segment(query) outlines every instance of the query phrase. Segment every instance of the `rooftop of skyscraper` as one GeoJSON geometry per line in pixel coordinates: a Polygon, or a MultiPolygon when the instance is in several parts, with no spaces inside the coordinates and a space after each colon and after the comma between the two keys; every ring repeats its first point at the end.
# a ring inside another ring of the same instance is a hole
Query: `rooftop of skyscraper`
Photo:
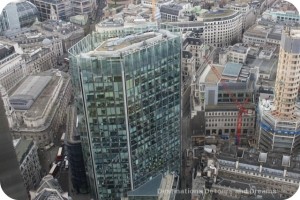
{"type": "Polygon", "coordinates": [[[129,36],[113,38],[107,40],[103,42],[93,51],[86,53],[81,54],[84,56],[112,56],[112,53],[116,55],[121,53],[125,53],[125,54],[129,52],[141,49],[146,46],[152,45],[160,41],[164,40],[168,40],[168,39],[177,37],[178,36],[170,32],[165,30],[161,30],[157,32],[148,32],[129,35],[129,36]]]}

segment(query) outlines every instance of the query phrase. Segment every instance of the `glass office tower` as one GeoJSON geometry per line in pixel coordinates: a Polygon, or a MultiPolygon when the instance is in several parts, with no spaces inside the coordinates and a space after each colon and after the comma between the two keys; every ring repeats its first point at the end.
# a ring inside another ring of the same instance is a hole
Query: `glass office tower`
{"type": "Polygon", "coordinates": [[[165,30],[155,31],[150,31],[139,29],[114,33],[119,37],[111,40],[99,33],[94,33],[86,37],[70,49],[69,53],[78,110],[78,128],[81,134],[83,152],[92,191],[97,199],[119,199],[125,196],[128,191],[135,189],[147,182],[160,173],[166,172],[179,171],[180,167],[180,71],[181,37],[165,30]]]}

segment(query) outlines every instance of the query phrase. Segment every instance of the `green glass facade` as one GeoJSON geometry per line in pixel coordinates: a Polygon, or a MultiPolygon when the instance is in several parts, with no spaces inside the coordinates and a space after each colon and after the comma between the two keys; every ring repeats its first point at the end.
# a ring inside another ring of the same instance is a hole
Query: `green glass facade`
{"type": "MultiPolygon", "coordinates": [[[[180,167],[180,70],[181,40],[179,35],[174,37],[159,41],[151,45],[146,45],[138,50],[120,54],[120,56],[112,55],[91,57],[80,53],[88,52],[97,48],[101,42],[108,39],[99,33],[93,33],[82,40],[69,50],[69,54],[78,109],[78,128],[81,134],[83,152],[90,181],[91,189],[97,199],[120,199],[129,191],[137,188],[161,172],[172,171],[179,171],[180,167]]],[[[121,37],[124,35],[115,35],[121,37]]]]}

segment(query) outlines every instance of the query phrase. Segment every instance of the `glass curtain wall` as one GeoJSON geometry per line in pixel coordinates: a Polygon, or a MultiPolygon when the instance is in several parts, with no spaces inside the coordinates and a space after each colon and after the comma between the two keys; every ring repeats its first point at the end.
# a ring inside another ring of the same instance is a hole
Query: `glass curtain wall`
{"type": "MultiPolygon", "coordinates": [[[[158,174],[167,171],[179,171],[180,163],[180,63],[181,41],[179,36],[171,39],[165,40],[151,46],[146,46],[138,51],[117,57],[86,57],[83,53],[96,49],[99,44],[109,38],[105,34],[93,33],[83,39],[69,50],[69,54],[77,107],[79,131],[81,135],[83,153],[90,182],[90,186],[94,195],[98,199],[118,199],[125,196],[127,192],[140,186],[158,174]]],[[[123,36],[135,32],[142,32],[146,30],[125,30],[121,33],[117,31],[115,36],[123,36]]]]}

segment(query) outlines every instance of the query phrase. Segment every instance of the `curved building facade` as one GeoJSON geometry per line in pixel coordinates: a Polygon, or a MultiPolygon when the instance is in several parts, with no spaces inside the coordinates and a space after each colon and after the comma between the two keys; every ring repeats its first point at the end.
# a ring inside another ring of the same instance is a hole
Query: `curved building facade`
{"type": "Polygon", "coordinates": [[[271,111],[263,111],[260,120],[260,124],[259,145],[260,149],[267,151],[284,152],[282,153],[290,154],[300,149],[300,125],[299,104],[297,103],[298,91],[300,84],[300,76],[299,78],[300,70],[299,66],[300,58],[300,30],[294,29],[288,29],[283,31],[282,36],[279,56],[275,86],[275,98],[274,102],[271,102],[271,111]]]}
{"type": "Polygon", "coordinates": [[[179,171],[180,167],[180,86],[181,40],[180,36],[164,30],[152,32],[146,32],[138,31],[126,36],[121,33],[114,33],[116,38],[110,39],[104,34],[94,32],[69,49],[69,54],[77,107],[78,127],[76,131],[80,132],[82,148],[92,195],[97,199],[109,199],[120,200],[127,196],[127,192],[135,190],[159,174],[172,171],[179,171]]]}
{"type": "Polygon", "coordinates": [[[22,0],[16,2],[12,2],[6,5],[2,12],[3,29],[5,30],[9,30],[18,29],[28,26],[30,26],[37,20],[39,13],[35,5],[28,1],[22,0]]]}
{"type": "Polygon", "coordinates": [[[203,37],[206,43],[214,46],[219,47],[228,46],[239,41],[242,36],[242,23],[243,19],[241,14],[233,10],[220,9],[216,10],[209,11],[205,13],[198,17],[197,21],[203,21],[205,28],[203,33],[203,37]]]}

